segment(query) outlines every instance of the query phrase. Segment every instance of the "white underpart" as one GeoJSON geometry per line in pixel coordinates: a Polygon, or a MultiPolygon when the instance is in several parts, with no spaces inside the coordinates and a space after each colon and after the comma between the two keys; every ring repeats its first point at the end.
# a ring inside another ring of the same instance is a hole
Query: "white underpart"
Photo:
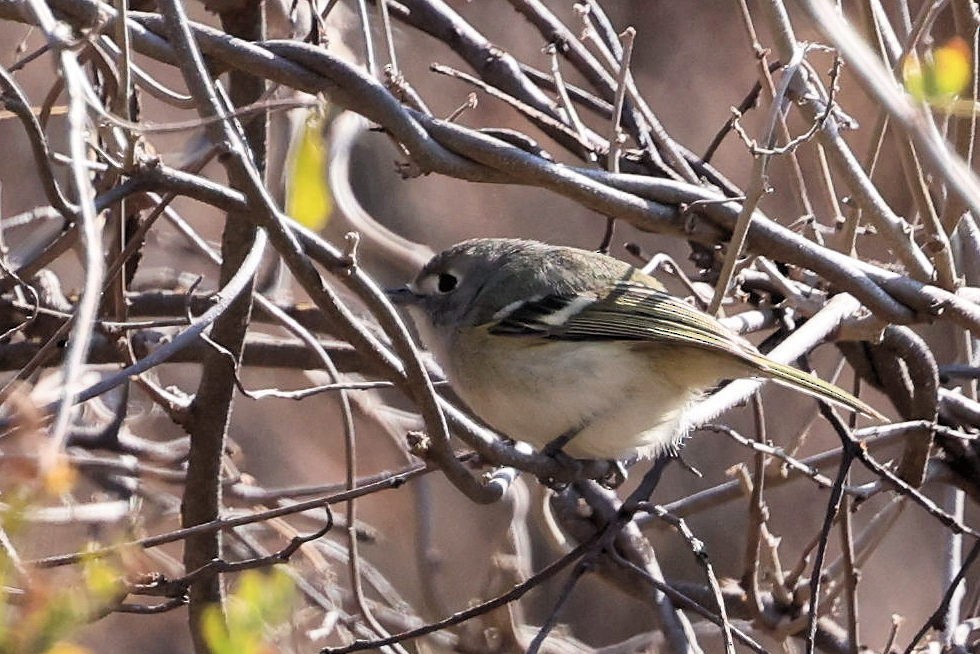
{"type": "MultiPolygon", "coordinates": [[[[652,457],[671,447],[685,435],[684,412],[702,392],[722,379],[738,375],[738,371],[717,369],[717,357],[696,348],[653,349],[627,342],[571,342],[491,335],[478,328],[467,338],[441,337],[424,321],[418,321],[421,337],[445,371],[458,394],[480,418],[513,439],[524,440],[539,449],[565,433],[577,431],[563,451],[576,458],[621,459],[636,456],[652,457]],[[495,339],[494,352],[487,352],[487,339],[495,339]]],[[[574,314],[572,305],[558,313],[574,314]]]]}

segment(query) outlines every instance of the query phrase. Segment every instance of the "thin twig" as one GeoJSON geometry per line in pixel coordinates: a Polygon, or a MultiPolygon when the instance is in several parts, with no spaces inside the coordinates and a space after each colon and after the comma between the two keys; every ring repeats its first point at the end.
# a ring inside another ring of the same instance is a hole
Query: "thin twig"
{"type": "MultiPolygon", "coordinates": [[[[750,184],[732,235],[715,289],[715,294],[706,312],[717,315],[728,292],[734,272],[747,238],[755,209],[767,189],[767,170],[771,154],[763,152],[755,156],[750,184]]],[[[761,141],[766,149],[770,148],[775,138],[775,128],[791,83],[798,72],[805,53],[804,49],[798,48],[787,63],[779,88],[773,100],[761,141]]]]}
{"type": "MultiPolygon", "coordinates": [[[[616,90],[610,134],[608,141],[607,168],[611,173],[616,174],[620,173],[620,158],[624,136],[621,132],[621,125],[624,102],[627,95],[628,79],[636,31],[631,25],[620,36],[622,40],[622,54],[620,58],[616,82],[616,90]]],[[[602,253],[608,253],[614,233],[615,223],[615,217],[607,217],[606,228],[603,238],[597,250],[602,253]]]]}
{"type": "Polygon", "coordinates": [[[372,641],[356,641],[350,645],[334,648],[323,648],[321,654],[346,654],[357,651],[371,650],[423,636],[466,621],[476,616],[481,615],[519,599],[528,592],[556,574],[582,556],[591,546],[593,542],[585,542],[547,566],[525,581],[516,585],[508,592],[459,612],[442,620],[396,634],[386,638],[372,641]]]}
{"type": "Polygon", "coordinates": [[[973,545],[962,566],[947,588],[939,605],[933,613],[916,633],[904,651],[904,654],[911,654],[918,643],[930,629],[941,630],[951,601],[956,593],[970,568],[980,554],[980,540],[973,545]]]}

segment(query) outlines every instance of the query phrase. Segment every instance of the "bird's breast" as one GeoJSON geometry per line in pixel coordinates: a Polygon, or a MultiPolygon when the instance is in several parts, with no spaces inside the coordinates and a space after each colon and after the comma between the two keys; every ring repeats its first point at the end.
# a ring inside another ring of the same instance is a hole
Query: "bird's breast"
{"type": "MultiPolygon", "coordinates": [[[[714,373],[699,374],[696,367],[677,353],[624,342],[566,342],[548,339],[494,336],[482,331],[432,348],[459,395],[481,419],[512,438],[526,441],[539,449],[572,429],[578,432],[563,450],[576,458],[620,459],[637,455],[654,456],[682,438],[682,413],[703,390],[718,381],[714,373]]],[[[687,354],[699,359],[700,352],[693,351],[687,354]]]]}

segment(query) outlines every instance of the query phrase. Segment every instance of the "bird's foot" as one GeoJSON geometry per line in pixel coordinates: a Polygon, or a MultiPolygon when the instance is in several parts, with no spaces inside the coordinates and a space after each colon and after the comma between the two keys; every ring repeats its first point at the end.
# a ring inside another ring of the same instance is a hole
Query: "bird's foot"
{"type": "Polygon", "coordinates": [[[550,477],[540,479],[541,483],[553,490],[557,492],[561,492],[567,488],[570,482],[566,480],[573,480],[581,476],[583,468],[581,463],[576,459],[563,452],[559,449],[553,452],[547,452],[547,446],[544,451],[547,455],[554,459],[560,466],[566,470],[568,474],[564,476],[565,480],[559,481],[550,477]]]}
{"type": "Polygon", "coordinates": [[[606,489],[613,490],[619,487],[627,480],[628,476],[627,470],[623,462],[616,460],[608,460],[609,468],[605,476],[597,482],[606,489]]]}
{"type": "Polygon", "coordinates": [[[557,459],[559,454],[570,460],[575,460],[563,453],[563,449],[580,430],[577,428],[567,431],[551,441],[547,443],[541,451],[544,455],[553,457],[557,459]]]}

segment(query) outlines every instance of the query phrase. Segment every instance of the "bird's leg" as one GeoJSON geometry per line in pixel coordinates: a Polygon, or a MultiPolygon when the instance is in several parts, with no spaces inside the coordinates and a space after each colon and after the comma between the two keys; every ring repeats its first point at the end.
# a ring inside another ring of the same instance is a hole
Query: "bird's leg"
{"type": "Polygon", "coordinates": [[[628,476],[626,467],[622,461],[611,459],[607,461],[610,466],[608,473],[599,482],[603,487],[612,490],[616,489],[620,486],[627,480],[628,476]]]}
{"type": "MultiPolygon", "coordinates": [[[[570,429],[548,443],[541,449],[541,453],[552,458],[572,472],[572,476],[576,479],[580,475],[582,468],[581,464],[574,458],[562,451],[562,448],[581,431],[581,425],[570,429]]],[[[553,480],[541,480],[547,485],[555,490],[559,490],[558,486],[564,485],[556,485],[553,480]]]]}
{"type": "Polygon", "coordinates": [[[546,444],[542,451],[544,455],[553,457],[560,453],[563,448],[581,431],[582,426],[576,426],[567,430],[556,438],[546,444]]]}
{"type": "MultiPolygon", "coordinates": [[[[582,469],[577,460],[563,452],[563,448],[583,429],[584,425],[579,425],[568,430],[545,445],[541,452],[555,459],[577,473],[582,469]]],[[[607,475],[598,482],[607,489],[615,489],[627,480],[627,472],[623,463],[617,460],[609,459],[610,470],[607,475]]]]}

